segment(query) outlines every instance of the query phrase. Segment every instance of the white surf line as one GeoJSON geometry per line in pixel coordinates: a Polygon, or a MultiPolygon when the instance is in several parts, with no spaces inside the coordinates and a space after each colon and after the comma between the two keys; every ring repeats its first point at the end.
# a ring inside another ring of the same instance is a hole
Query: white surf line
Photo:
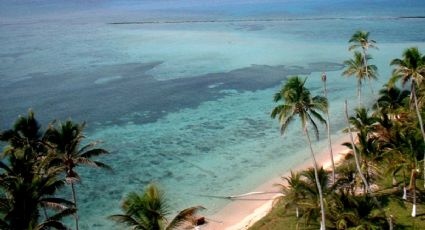
{"type": "Polygon", "coordinates": [[[106,24],[116,25],[137,24],[173,24],[196,23],[225,23],[230,22],[228,23],[235,22],[268,22],[291,21],[304,21],[327,20],[372,20],[376,19],[381,20],[386,20],[409,19],[425,19],[425,16],[418,15],[420,16],[379,16],[371,17],[367,16],[349,17],[330,17],[296,18],[276,18],[254,19],[236,19],[222,20],[218,19],[204,20],[193,20],[171,21],[132,21],[114,22],[110,22],[106,24]]]}

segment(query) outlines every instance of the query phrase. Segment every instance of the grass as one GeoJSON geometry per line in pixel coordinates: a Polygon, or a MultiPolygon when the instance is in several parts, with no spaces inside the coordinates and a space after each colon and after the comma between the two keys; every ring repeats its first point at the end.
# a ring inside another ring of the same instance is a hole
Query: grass
{"type": "Polygon", "coordinates": [[[301,221],[297,222],[296,213],[295,215],[295,210],[291,209],[292,210],[285,210],[283,206],[279,200],[270,213],[260,220],[253,225],[249,230],[267,230],[290,229],[318,229],[320,226],[308,226],[301,221]]]}

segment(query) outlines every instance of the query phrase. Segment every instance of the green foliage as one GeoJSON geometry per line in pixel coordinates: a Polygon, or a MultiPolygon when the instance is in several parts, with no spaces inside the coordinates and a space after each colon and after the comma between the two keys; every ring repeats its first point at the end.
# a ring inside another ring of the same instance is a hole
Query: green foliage
{"type": "Polygon", "coordinates": [[[288,79],[279,92],[274,95],[274,101],[278,102],[282,101],[284,103],[277,106],[272,110],[271,117],[279,119],[281,126],[281,133],[283,134],[286,129],[296,116],[300,118],[303,130],[306,129],[307,124],[311,125],[315,133],[317,138],[319,138],[319,134],[318,127],[315,120],[325,124],[326,122],[324,118],[320,114],[320,112],[325,113],[328,107],[328,102],[326,98],[319,96],[312,97],[310,91],[305,86],[306,79],[304,80],[297,76],[293,76],[288,79]]]}
{"type": "MultiPolygon", "coordinates": [[[[348,119],[354,128],[344,130],[355,132],[357,137],[355,143],[343,143],[350,149],[357,151],[360,164],[360,172],[365,175],[366,181],[361,180],[352,154],[348,154],[345,160],[340,163],[336,170],[337,181],[331,186],[321,172],[320,180],[326,211],[326,223],[327,229],[389,229],[389,225],[393,224],[395,229],[425,229],[425,220],[414,216],[413,204],[417,205],[418,213],[423,215],[425,208],[424,192],[421,188],[424,183],[425,172],[424,163],[425,137],[423,129],[422,117],[424,113],[425,95],[425,86],[423,82],[425,74],[425,58],[416,47],[404,50],[402,59],[394,59],[391,63],[394,67],[393,76],[387,84],[379,92],[379,97],[374,104],[374,112],[370,114],[369,109],[361,106],[355,109],[355,114],[348,119]],[[404,85],[410,82],[411,91],[398,89],[394,83],[399,80],[404,85]],[[367,194],[365,186],[366,182],[372,186],[372,191],[367,194]],[[374,198],[378,198],[379,202],[375,202],[374,198]],[[383,210],[378,204],[383,205],[383,210]],[[412,110],[412,104],[416,110],[412,110]]],[[[284,178],[286,184],[281,184],[283,196],[269,215],[252,227],[252,229],[317,229],[319,224],[318,217],[319,209],[317,205],[317,188],[311,185],[315,179],[313,170],[309,169],[301,172],[292,172],[290,177],[284,178]],[[299,217],[293,213],[300,213],[299,217]]],[[[375,66],[366,64],[370,57],[366,52],[370,48],[376,48],[375,41],[368,39],[369,32],[357,31],[350,40],[350,50],[361,48],[363,53],[355,51],[354,58],[343,63],[347,66],[342,75],[356,77],[358,82],[359,104],[361,105],[360,90],[363,81],[367,79],[376,79],[377,71],[375,66]]],[[[276,107],[271,117],[278,115],[284,130],[293,117],[288,116],[297,107],[276,107]]],[[[298,97],[288,97],[284,87],[275,97],[276,102],[284,98],[286,102],[298,97]]],[[[293,81],[299,85],[298,89],[302,89],[304,82],[299,80],[293,81]]]]}
{"type": "Polygon", "coordinates": [[[161,230],[167,230],[176,229],[183,225],[193,225],[193,218],[196,212],[205,208],[199,206],[188,208],[178,213],[174,219],[169,222],[167,221],[166,216],[170,214],[164,194],[155,184],[149,184],[143,193],[130,192],[125,198],[121,206],[121,208],[124,214],[111,215],[108,218],[118,223],[126,225],[132,229],[161,230]]]}
{"type": "Polygon", "coordinates": [[[61,198],[58,198],[54,196],[58,189],[64,185],[64,180],[60,178],[63,168],[59,166],[50,166],[51,158],[53,153],[45,141],[43,133],[40,129],[40,125],[36,120],[32,111],[30,111],[27,117],[19,117],[12,129],[4,131],[0,135],[0,140],[9,143],[2,156],[0,167],[0,223],[3,229],[17,230],[28,229],[40,229],[50,227],[60,229],[65,229],[65,226],[60,222],[61,218],[74,214],[77,210],[72,207],[73,203],[61,198]],[[51,209],[54,215],[49,217],[45,215],[42,219],[40,212],[41,209],[51,209]]]}
{"type": "Polygon", "coordinates": [[[80,144],[84,138],[82,132],[85,124],[74,124],[71,120],[61,124],[56,129],[52,124],[46,131],[42,130],[32,111],[29,112],[27,117],[19,117],[11,129],[1,132],[0,140],[7,143],[0,160],[0,223],[1,229],[19,230],[26,229],[68,229],[61,221],[65,217],[76,214],[77,210],[75,198],[73,202],[57,197],[58,189],[65,185],[65,181],[72,183],[80,179],[74,168],[79,165],[86,165],[98,167],[108,167],[100,162],[89,159],[104,154],[106,150],[93,148],[96,143],[91,143],[80,148],[80,144]]]}

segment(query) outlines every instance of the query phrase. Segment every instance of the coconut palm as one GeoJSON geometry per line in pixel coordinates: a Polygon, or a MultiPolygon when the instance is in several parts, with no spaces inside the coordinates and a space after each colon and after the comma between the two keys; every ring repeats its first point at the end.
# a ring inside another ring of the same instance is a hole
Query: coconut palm
{"type": "Polygon", "coordinates": [[[15,149],[24,148],[32,149],[31,153],[38,154],[42,154],[46,152],[45,146],[43,142],[43,134],[41,130],[41,126],[35,118],[34,112],[29,109],[27,117],[19,116],[11,129],[4,131],[0,134],[0,140],[9,143],[8,147],[5,152],[14,150],[15,149]]]}
{"type": "Polygon", "coordinates": [[[70,215],[76,211],[68,206],[72,206],[72,202],[59,198],[54,197],[54,194],[65,182],[58,177],[63,169],[60,167],[50,167],[51,155],[44,143],[43,136],[40,126],[32,111],[29,112],[27,117],[19,117],[12,129],[4,131],[0,135],[0,140],[8,143],[0,159],[0,212],[1,214],[0,229],[43,229],[50,227],[61,229],[67,228],[59,221],[62,217],[70,215]],[[55,212],[50,212],[54,216],[48,217],[42,222],[40,215],[40,208],[46,209],[49,208],[54,208],[55,212]]]}
{"type": "Polygon", "coordinates": [[[164,194],[155,184],[149,184],[143,193],[132,192],[127,195],[122,203],[121,208],[124,214],[111,215],[107,218],[118,223],[128,225],[131,229],[150,230],[167,230],[176,229],[184,225],[193,225],[194,216],[197,211],[204,209],[202,206],[197,206],[185,209],[177,214],[173,220],[168,221],[166,217],[170,214],[164,194]]]}
{"type": "Polygon", "coordinates": [[[334,224],[333,229],[389,229],[385,216],[379,213],[376,213],[375,211],[377,207],[370,196],[352,196],[348,194],[344,193],[332,193],[332,199],[330,203],[330,211],[329,220],[334,224]]]}
{"type": "MultiPolygon", "coordinates": [[[[317,182],[314,168],[309,168],[299,173],[301,176],[300,190],[302,190],[304,196],[301,202],[300,201],[300,206],[303,211],[303,218],[308,225],[313,220],[320,216],[321,211],[320,207],[317,202],[320,198],[317,186],[317,182]]],[[[330,181],[329,173],[321,167],[317,172],[319,180],[320,186],[324,199],[328,195],[330,191],[328,186],[330,181]]]]}
{"type": "Polygon", "coordinates": [[[361,47],[365,54],[366,55],[369,48],[373,48],[377,49],[376,42],[377,41],[371,40],[369,38],[370,33],[366,31],[356,31],[352,36],[349,41],[351,44],[349,48],[349,51],[361,47]]]}
{"type": "Polygon", "coordinates": [[[380,112],[389,114],[391,118],[393,118],[397,119],[403,111],[404,107],[406,104],[406,100],[410,94],[410,91],[406,90],[402,90],[396,86],[394,85],[390,85],[386,84],[383,89],[382,88],[379,92],[379,97],[376,104],[374,106],[375,109],[377,109],[379,104],[380,112]]]}
{"type": "MultiPolygon", "coordinates": [[[[410,90],[411,94],[410,99],[410,103],[414,105],[419,123],[420,128],[422,135],[424,143],[425,141],[425,132],[422,118],[420,110],[418,103],[417,95],[416,91],[418,87],[420,87],[423,82],[425,74],[425,56],[422,55],[416,47],[406,49],[403,53],[403,59],[396,59],[392,60],[391,65],[395,66],[395,67],[391,81],[393,83],[400,79],[403,86],[410,81],[410,90]]],[[[424,162],[424,168],[423,172],[425,181],[425,159],[424,162]]],[[[424,152],[424,160],[425,158],[425,150],[424,152]]]]}
{"type": "Polygon", "coordinates": [[[54,193],[63,185],[63,180],[58,179],[59,171],[40,174],[35,172],[32,173],[32,178],[23,178],[18,174],[22,170],[19,166],[18,161],[25,160],[23,153],[18,151],[9,157],[9,166],[3,163],[0,164],[0,169],[4,170],[0,177],[0,188],[4,194],[0,195],[0,216],[3,216],[0,222],[0,229],[10,230],[33,229],[45,229],[48,227],[59,229],[67,229],[65,225],[59,221],[64,217],[73,214],[76,210],[72,208],[73,203],[61,198],[54,197],[54,193]],[[51,209],[55,214],[41,221],[40,208],[51,209]]]}
{"type": "MultiPolygon", "coordinates": [[[[86,124],[76,124],[69,120],[59,124],[57,128],[51,125],[46,132],[46,139],[54,146],[54,150],[56,154],[56,160],[57,164],[61,165],[65,168],[66,180],[71,186],[73,201],[76,209],[77,207],[77,201],[75,188],[74,184],[80,180],[80,175],[75,171],[76,167],[83,165],[93,167],[110,169],[109,166],[101,162],[93,160],[91,158],[108,153],[105,149],[99,148],[95,148],[97,142],[90,143],[80,148],[81,143],[85,137],[84,138],[83,131],[86,124]]],[[[79,230],[78,221],[78,216],[75,214],[75,219],[76,229],[79,230]]]]}
{"type": "Polygon", "coordinates": [[[283,177],[282,179],[285,180],[287,185],[282,184],[278,184],[278,186],[280,186],[282,190],[282,194],[284,195],[284,204],[285,208],[294,207],[295,207],[296,211],[296,218],[298,219],[300,215],[299,210],[300,206],[299,202],[300,203],[305,196],[303,186],[303,182],[301,179],[301,174],[296,172],[290,171],[291,175],[287,177],[283,177]]]}
{"type": "Polygon", "coordinates": [[[346,68],[341,75],[349,77],[351,76],[355,76],[357,80],[357,93],[359,106],[362,106],[361,91],[362,85],[364,80],[369,79],[377,79],[377,67],[374,65],[366,65],[367,60],[371,59],[370,55],[363,57],[362,53],[355,51],[354,53],[354,57],[351,59],[344,61],[344,66],[345,64],[346,68]]]}
{"type": "MultiPolygon", "coordinates": [[[[366,194],[370,195],[373,199],[373,200],[376,204],[378,208],[379,207],[381,214],[385,216],[385,213],[382,208],[379,202],[373,194],[368,182],[361,169],[359,158],[357,152],[357,148],[353,148],[353,153],[355,160],[357,171],[365,187],[367,192],[366,194]]],[[[346,100],[345,102],[345,115],[346,121],[348,128],[348,130],[351,130],[351,127],[348,114],[348,105],[346,100]]],[[[349,133],[350,141],[352,146],[356,146],[353,137],[352,132],[347,132],[349,133]]],[[[390,228],[391,230],[392,228],[392,222],[390,218],[387,218],[390,228]]]]}
{"type": "MultiPolygon", "coordinates": [[[[336,180],[335,171],[336,173],[332,146],[332,142],[330,132],[331,128],[330,127],[330,120],[329,109],[327,109],[326,112],[326,118],[327,130],[328,144],[331,161],[332,167],[332,180],[334,184],[336,180]]],[[[322,81],[324,85],[324,96],[327,100],[327,78],[326,73],[323,73],[322,76],[322,81]]]]}
{"type": "Polygon", "coordinates": [[[368,134],[374,131],[375,130],[375,126],[374,125],[378,120],[379,119],[375,117],[370,115],[368,109],[364,107],[359,107],[355,109],[355,116],[351,116],[349,119],[350,124],[354,126],[349,130],[348,128],[343,130],[345,131],[343,132],[350,132],[348,131],[354,132],[358,132],[363,131],[368,134]]]}
{"type": "Polygon", "coordinates": [[[347,154],[344,159],[344,161],[338,164],[336,170],[338,177],[337,181],[333,184],[333,190],[337,191],[344,192],[347,194],[351,194],[353,196],[355,195],[356,187],[356,168],[354,160],[352,154],[347,154]]]}
{"type": "MultiPolygon", "coordinates": [[[[381,141],[375,136],[371,136],[364,130],[362,130],[357,133],[357,142],[355,145],[356,150],[359,155],[358,156],[360,163],[362,169],[365,174],[366,179],[369,183],[380,176],[382,174],[380,168],[381,162],[383,158],[383,154],[381,149],[382,145],[381,141]]],[[[354,151],[351,143],[344,143],[345,146],[354,151]]]]}
{"type": "Polygon", "coordinates": [[[350,45],[349,47],[349,51],[353,50],[354,49],[361,48],[363,53],[363,61],[365,68],[366,79],[368,79],[369,86],[371,91],[372,95],[374,95],[373,86],[372,88],[371,80],[377,78],[371,77],[370,78],[369,73],[368,68],[369,68],[368,61],[369,60],[368,56],[368,52],[369,48],[373,48],[377,49],[376,42],[376,41],[369,39],[369,37],[370,33],[366,31],[356,31],[352,36],[349,41],[350,45]]]}
{"type": "Polygon", "coordinates": [[[298,116],[301,122],[301,127],[308,141],[315,171],[316,183],[319,192],[319,196],[322,218],[321,229],[325,229],[325,211],[323,201],[323,196],[317,172],[318,168],[317,163],[309,135],[308,127],[311,126],[318,139],[319,133],[315,119],[322,123],[327,123],[320,113],[320,112],[325,113],[328,107],[327,99],[323,97],[319,96],[312,97],[310,91],[305,86],[306,80],[303,80],[297,76],[293,76],[288,79],[279,92],[275,94],[274,99],[275,102],[283,101],[283,104],[278,105],[272,110],[271,117],[279,119],[281,126],[280,131],[283,135],[290,123],[298,116]]]}

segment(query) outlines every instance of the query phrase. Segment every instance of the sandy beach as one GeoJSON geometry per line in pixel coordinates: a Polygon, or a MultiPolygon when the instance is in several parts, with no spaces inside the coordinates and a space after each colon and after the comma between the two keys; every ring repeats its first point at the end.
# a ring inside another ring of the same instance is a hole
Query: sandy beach
{"type": "MultiPolygon", "coordinates": [[[[281,195],[279,192],[279,188],[273,185],[284,182],[280,177],[276,177],[264,183],[247,195],[234,200],[217,213],[211,216],[206,216],[208,223],[200,229],[213,230],[221,230],[225,229],[230,230],[242,230],[247,229],[267,214],[271,209],[276,198],[281,195]]],[[[333,149],[335,163],[340,162],[349,150],[341,144],[349,141],[349,137],[342,133],[340,138],[333,141],[332,149],[333,149]]],[[[316,150],[316,157],[319,165],[323,165],[325,169],[331,169],[331,161],[328,148],[316,150]]],[[[313,163],[309,160],[291,169],[294,171],[302,170],[311,167],[313,163]]],[[[289,176],[290,172],[289,171],[281,176],[289,176]]]]}

